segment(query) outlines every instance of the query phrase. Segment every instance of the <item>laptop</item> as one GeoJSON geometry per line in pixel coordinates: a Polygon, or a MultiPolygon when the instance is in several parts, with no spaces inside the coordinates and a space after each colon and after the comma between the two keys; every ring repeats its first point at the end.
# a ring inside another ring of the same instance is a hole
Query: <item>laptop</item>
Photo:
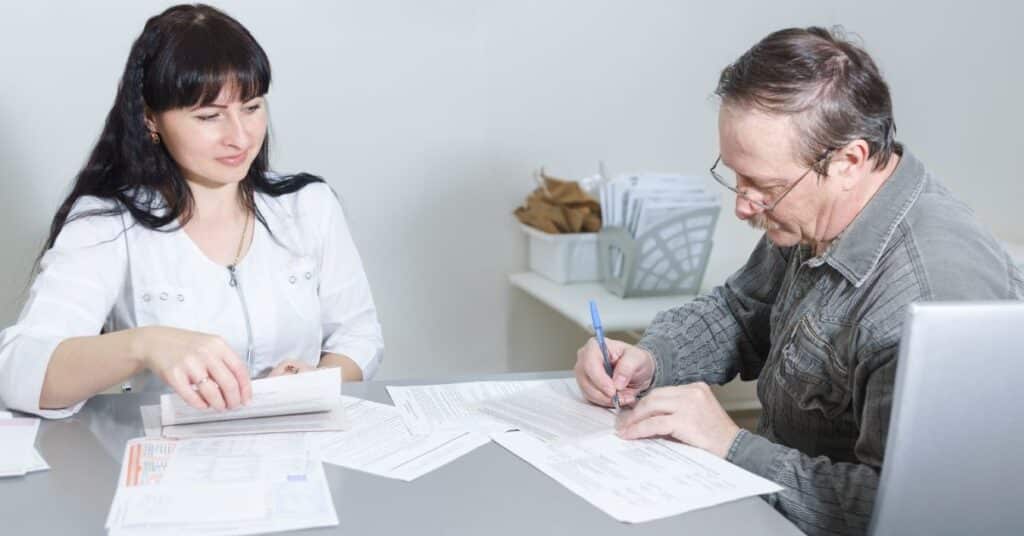
{"type": "Polygon", "coordinates": [[[871,535],[925,534],[930,535],[1005,534],[1024,535],[1024,301],[913,304],[909,309],[900,345],[893,408],[877,499],[871,525],[871,535]]]}

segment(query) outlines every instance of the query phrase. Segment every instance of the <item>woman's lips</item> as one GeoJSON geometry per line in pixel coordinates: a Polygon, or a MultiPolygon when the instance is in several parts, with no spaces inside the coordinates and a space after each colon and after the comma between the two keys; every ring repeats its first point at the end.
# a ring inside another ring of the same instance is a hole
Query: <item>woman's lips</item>
{"type": "Polygon", "coordinates": [[[225,165],[234,167],[240,165],[245,161],[246,153],[241,153],[234,156],[217,158],[218,161],[225,165]]]}

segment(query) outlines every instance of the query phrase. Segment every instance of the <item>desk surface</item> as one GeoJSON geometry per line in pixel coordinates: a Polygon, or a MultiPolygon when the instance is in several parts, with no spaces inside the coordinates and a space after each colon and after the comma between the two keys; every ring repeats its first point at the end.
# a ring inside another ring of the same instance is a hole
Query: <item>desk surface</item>
{"type": "MultiPolygon", "coordinates": [[[[409,483],[386,479],[326,464],[325,469],[341,526],[302,533],[399,534],[587,534],[670,535],[689,534],[798,535],[800,531],[763,501],[756,497],[639,525],[621,524],[492,442],[438,470],[409,483]]],[[[36,444],[52,470],[23,477],[0,479],[0,516],[5,534],[105,534],[104,524],[114,493],[125,441],[143,434],[138,406],[158,401],[157,392],[95,396],[77,416],[61,421],[43,421],[36,444]]],[[[368,382],[345,384],[344,394],[390,403],[384,387],[388,384],[435,383],[481,379],[527,379],[565,376],[565,372],[463,378],[424,382],[368,382]]]]}
{"type": "Polygon", "coordinates": [[[676,307],[694,298],[690,295],[623,299],[609,292],[599,282],[587,283],[558,284],[532,272],[510,274],[509,279],[512,284],[526,292],[588,331],[592,332],[588,301],[593,299],[597,304],[605,332],[620,332],[646,329],[658,312],[676,307]]]}

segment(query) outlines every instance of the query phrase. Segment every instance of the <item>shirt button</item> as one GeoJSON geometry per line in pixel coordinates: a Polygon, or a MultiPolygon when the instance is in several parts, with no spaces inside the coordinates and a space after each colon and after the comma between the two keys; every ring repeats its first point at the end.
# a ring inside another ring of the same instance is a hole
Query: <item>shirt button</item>
{"type": "Polygon", "coordinates": [[[305,279],[309,280],[310,278],[311,280],[312,275],[310,272],[306,272],[304,275],[305,279]]]}
{"type": "Polygon", "coordinates": [[[159,295],[161,301],[166,301],[168,297],[168,293],[164,292],[159,295]]]}
{"type": "Polygon", "coordinates": [[[184,302],[185,300],[185,298],[183,294],[178,294],[177,296],[177,300],[180,302],[184,302]]]}
{"type": "Polygon", "coordinates": [[[297,279],[294,275],[293,275],[289,277],[289,283],[294,284],[296,283],[297,279]]]}
{"type": "Polygon", "coordinates": [[[152,301],[151,300],[151,296],[147,293],[142,296],[143,301],[146,302],[152,301]]]}

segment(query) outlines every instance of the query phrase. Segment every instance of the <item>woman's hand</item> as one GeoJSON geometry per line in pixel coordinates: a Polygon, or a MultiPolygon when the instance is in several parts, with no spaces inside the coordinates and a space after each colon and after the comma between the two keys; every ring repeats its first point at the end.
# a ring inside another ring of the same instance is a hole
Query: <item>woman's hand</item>
{"type": "Polygon", "coordinates": [[[299,360],[294,360],[288,359],[280,362],[267,374],[267,377],[271,377],[289,374],[297,374],[301,372],[306,372],[314,370],[316,369],[307,363],[299,360]]]}
{"type": "Polygon", "coordinates": [[[252,389],[246,366],[225,341],[218,336],[169,327],[155,326],[139,328],[139,346],[144,365],[164,381],[192,407],[203,409],[211,407],[218,410],[233,409],[248,403],[252,396],[252,389]]]}

